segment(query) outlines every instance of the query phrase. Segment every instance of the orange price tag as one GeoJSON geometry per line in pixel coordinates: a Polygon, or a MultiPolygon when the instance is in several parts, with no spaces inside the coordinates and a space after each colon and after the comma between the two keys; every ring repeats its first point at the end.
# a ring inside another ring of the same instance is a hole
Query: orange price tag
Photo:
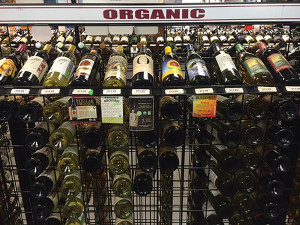
{"type": "Polygon", "coordinates": [[[215,118],[216,116],[217,99],[217,95],[194,95],[193,98],[193,117],[198,117],[215,118]]]}

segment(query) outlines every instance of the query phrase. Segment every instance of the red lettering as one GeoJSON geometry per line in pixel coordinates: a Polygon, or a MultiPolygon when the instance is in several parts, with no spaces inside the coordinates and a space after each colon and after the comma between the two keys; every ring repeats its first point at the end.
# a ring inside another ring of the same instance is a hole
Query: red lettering
{"type": "Polygon", "coordinates": [[[165,18],[164,14],[162,10],[153,10],[151,15],[151,19],[165,19],[165,18]]]}
{"type": "Polygon", "coordinates": [[[189,17],[189,13],[188,9],[182,9],[182,19],[187,19],[189,17]]]}
{"type": "Polygon", "coordinates": [[[133,14],[132,10],[120,10],[120,19],[133,19],[133,14]]]}
{"type": "Polygon", "coordinates": [[[141,10],[136,10],[135,15],[136,18],[139,19],[149,19],[149,11],[144,9],[139,9],[141,10]]]}
{"type": "Polygon", "coordinates": [[[103,13],[104,18],[107,19],[117,19],[118,15],[117,11],[115,10],[110,10],[112,9],[108,10],[105,10],[103,13]]]}
{"type": "Polygon", "coordinates": [[[175,13],[172,9],[167,9],[166,12],[166,19],[171,19],[171,17],[174,19],[180,19],[180,9],[175,9],[175,13]]]}
{"type": "Polygon", "coordinates": [[[205,16],[205,14],[204,16],[205,10],[203,9],[195,9],[191,10],[191,18],[197,19],[202,18],[205,16]]]}

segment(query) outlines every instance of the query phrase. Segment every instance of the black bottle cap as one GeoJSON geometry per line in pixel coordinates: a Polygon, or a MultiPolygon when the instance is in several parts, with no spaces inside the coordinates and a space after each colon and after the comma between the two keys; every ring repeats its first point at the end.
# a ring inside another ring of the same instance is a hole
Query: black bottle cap
{"type": "Polygon", "coordinates": [[[287,173],[289,170],[291,166],[291,162],[289,158],[285,156],[279,156],[277,159],[272,162],[273,169],[276,173],[281,174],[287,173]]]}
{"type": "Polygon", "coordinates": [[[223,136],[221,141],[222,141],[224,145],[230,148],[231,147],[236,147],[240,144],[241,140],[241,138],[240,133],[234,130],[230,130],[223,136]]]}
{"type": "Polygon", "coordinates": [[[93,156],[90,156],[86,157],[83,161],[83,168],[86,172],[93,173],[99,170],[101,166],[101,162],[97,157],[93,156]]]}
{"type": "Polygon", "coordinates": [[[32,150],[38,150],[42,148],[48,143],[49,137],[49,135],[41,135],[38,133],[33,132],[29,134],[25,137],[25,145],[28,147],[32,150]]]}
{"type": "Polygon", "coordinates": [[[21,107],[20,107],[18,111],[18,116],[21,121],[27,124],[33,123],[37,121],[39,118],[39,116],[36,108],[31,106],[25,105],[21,107]]]}
{"type": "Polygon", "coordinates": [[[295,138],[294,134],[290,129],[284,128],[283,128],[274,135],[274,144],[278,146],[280,148],[287,148],[294,142],[294,138],[295,138]]]}
{"type": "Polygon", "coordinates": [[[89,148],[94,149],[98,148],[101,144],[102,142],[102,137],[100,133],[96,131],[90,131],[86,133],[85,133],[82,138],[83,143],[85,147],[89,148]]]}
{"type": "Polygon", "coordinates": [[[179,160],[177,155],[173,152],[172,151],[168,151],[164,153],[159,157],[159,161],[161,169],[166,171],[170,171],[170,172],[174,171],[178,168],[179,164],[179,160]]]}
{"type": "Polygon", "coordinates": [[[30,159],[25,162],[25,168],[28,173],[32,175],[37,176],[42,173],[44,169],[45,169],[43,164],[40,160],[33,158],[30,159]]]}
{"type": "Polygon", "coordinates": [[[238,189],[236,183],[234,181],[230,180],[229,180],[219,186],[220,194],[221,192],[224,196],[231,197],[236,193],[238,189]]]}
{"type": "Polygon", "coordinates": [[[138,140],[140,145],[146,148],[150,148],[155,146],[158,142],[158,136],[156,132],[154,131],[144,131],[139,133],[138,140]]]}
{"type": "MultiPolygon", "coordinates": [[[[179,146],[183,144],[184,144],[185,139],[185,135],[181,129],[178,129],[177,127],[171,132],[166,132],[165,137],[166,142],[170,145],[173,146],[179,146]]],[[[175,127],[171,127],[170,129],[174,128],[175,127]]]]}
{"type": "Polygon", "coordinates": [[[133,188],[136,193],[137,194],[141,196],[146,196],[151,193],[153,187],[152,180],[151,176],[146,173],[142,173],[136,176],[134,181],[133,188]]]}

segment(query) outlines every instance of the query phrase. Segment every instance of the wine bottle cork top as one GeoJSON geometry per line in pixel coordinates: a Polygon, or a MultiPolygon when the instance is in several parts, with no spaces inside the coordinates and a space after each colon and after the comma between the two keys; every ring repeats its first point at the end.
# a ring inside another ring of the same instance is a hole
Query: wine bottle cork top
{"type": "Polygon", "coordinates": [[[136,47],[140,49],[143,45],[143,44],[139,42],[137,45],[138,46],[136,47]]]}
{"type": "Polygon", "coordinates": [[[97,53],[96,49],[93,49],[89,52],[93,53],[97,53]]]}
{"type": "Polygon", "coordinates": [[[165,49],[165,54],[169,54],[172,53],[172,50],[170,46],[166,46],[165,49]]]}
{"type": "Polygon", "coordinates": [[[123,46],[122,45],[118,45],[117,50],[119,52],[123,52],[123,46]]]}

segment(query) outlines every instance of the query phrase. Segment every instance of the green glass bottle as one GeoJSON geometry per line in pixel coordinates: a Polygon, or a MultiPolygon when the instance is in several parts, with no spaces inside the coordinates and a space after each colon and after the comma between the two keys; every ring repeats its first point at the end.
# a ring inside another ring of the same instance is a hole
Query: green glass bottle
{"type": "Polygon", "coordinates": [[[152,190],[153,186],[152,182],[153,180],[153,174],[151,173],[146,173],[144,172],[140,169],[138,163],[137,165],[134,180],[133,187],[134,191],[140,196],[146,196],[150,194],[152,190]]]}
{"type": "Polygon", "coordinates": [[[245,145],[239,145],[236,153],[237,157],[241,160],[243,167],[250,170],[254,170],[258,168],[260,164],[261,158],[260,154],[256,151],[251,146],[245,145]]]}
{"type": "Polygon", "coordinates": [[[179,102],[174,97],[170,96],[165,96],[160,99],[159,106],[160,110],[160,114],[162,118],[168,121],[178,121],[182,114],[182,108],[179,102]]]}
{"type": "Polygon", "coordinates": [[[217,115],[222,119],[226,119],[230,121],[237,121],[241,120],[244,115],[244,108],[242,104],[234,100],[221,95],[218,95],[217,98],[217,115]]]}
{"type": "Polygon", "coordinates": [[[113,182],[112,187],[114,194],[118,197],[128,197],[131,193],[132,188],[132,184],[130,175],[130,171],[129,170],[124,173],[120,174],[117,174],[113,176],[113,182]]]}
{"type": "Polygon", "coordinates": [[[66,148],[59,159],[57,167],[60,172],[65,175],[69,175],[75,172],[78,168],[79,164],[78,151],[77,147],[70,147],[66,148]]]}
{"type": "Polygon", "coordinates": [[[129,166],[128,152],[129,150],[127,146],[125,151],[120,150],[114,151],[111,155],[109,159],[109,169],[111,173],[116,174],[121,174],[128,170],[129,166]]]}
{"type": "Polygon", "coordinates": [[[130,217],[126,219],[124,219],[116,218],[116,225],[133,225],[133,219],[134,218],[130,217]]]}
{"type": "Polygon", "coordinates": [[[185,134],[182,129],[180,125],[179,127],[179,124],[175,122],[162,122],[161,124],[162,130],[161,128],[162,134],[162,140],[166,142],[170,145],[175,147],[184,144],[185,138],[185,134]]]}
{"type": "Polygon", "coordinates": [[[65,176],[61,186],[60,187],[60,191],[64,197],[68,198],[73,197],[75,197],[80,193],[82,185],[81,184],[81,178],[80,171],[76,170],[78,171],[73,172],[72,174],[68,175],[65,176]]]}
{"type": "Polygon", "coordinates": [[[108,136],[107,134],[108,140],[108,146],[112,149],[121,149],[128,145],[128,124],[126,123],[124,124],[110,124],[108,131],[108,136]]]}
{"type": "Polygon", "coordinates": [[[154,172],[156,170],[157,166],[157,158],[155,150],[153,147],[149,148],[146,148],[141,146],[137,146],[138,160],[138,162],[142,171],[148,173],[154,172]]]}
{"type": "Polygon", "coordinates": [[[249,194],[244,193],[240,191],[239,191],[233,196],[232,200],[232,204],[235,209],[238,210],[244,214],[250,214],[255,203],[251,195],[249,194]]]}
{"type": "Polygon", "coordinates": [[[162,144],[160,147],[159,162],[161,170],[169,172],[175,171],[178,167],[179,165],[179,160],[177,152],[175,147],[168,146],[167,144],[162,144]]]}
{"type": "Polygon", "coordinates": [[[126,219],[130,217],[132,215],[133,211],[133,206],[131,198],[131,196],[123,198],[117,197],[115,197],[115,205],[114,210],[117,217],[121,219],[126,219]]]}
{"type": "Polygon", "coordinates": [[[251,193],[256,190],[258,183],[258,181],[251,171],[249,171],[245,169],[239,169],[235,174],[235,179],[234,179],[237,184],[242,191],[246,193],[251,193]]]}
{"type": "Polygon", "coordinates": [[[55,149],[59,150],[63,150],[65,149],[73,142],[75,134],[76,133],[75,126],[73,125],[69,122],[65,122],[57,129],[53,132],[49,139],[49,144],[55,149]]]}
{"type": "Polygon", "coordinates": [[[59,124],[66,119],[69,115],[68,109],[69,103],[69,98],[71,97],[63,97],[47,105],[43,108],[43,117],[47,122],[55,124],[59,124]]]}
{"type": "Polygon", "coordinates": [[[83,212],[84,208],[83,194],[81,193],[79,193],[76,197],[68,198],[63,208],[63,217],[69,219],[76,219],[80,217],[83,212]]]}
{"type": "MultiPolygon", "coordinates": [[[[250,121],[244,120],[242,120],[240,126],[240,131],[242,135],[242,139],[244,143],[249,144],[247,145],[255,146],[259,144],[263,141],[264,134],[262,129],[254,123],[250,121]]],[[[238,127],[239,126],[239,122],[235,125],[238,127]]]]}

